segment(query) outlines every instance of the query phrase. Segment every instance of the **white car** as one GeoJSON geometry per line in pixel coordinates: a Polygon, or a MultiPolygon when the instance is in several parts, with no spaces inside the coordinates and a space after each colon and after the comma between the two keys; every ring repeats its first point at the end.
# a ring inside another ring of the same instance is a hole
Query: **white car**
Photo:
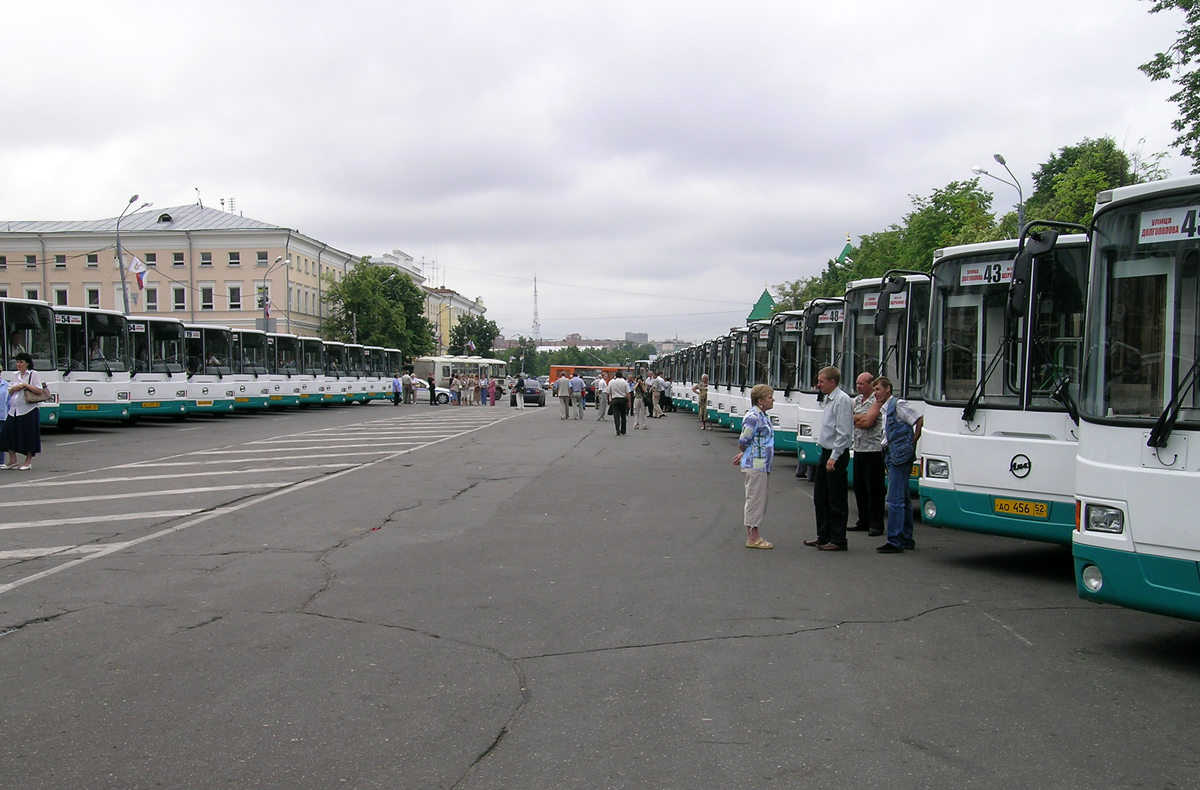
{"type": "MultiPolygon", "coordinates": [[[[438,404],[446,404],[450,402],[452,398],[451,392],[448,388],[440,387],[435,387],[435,399],[438,404]]],[[[414,396],[417,403],[428,402],[428,386],[424,383],[414,385],[414,396]]]]}

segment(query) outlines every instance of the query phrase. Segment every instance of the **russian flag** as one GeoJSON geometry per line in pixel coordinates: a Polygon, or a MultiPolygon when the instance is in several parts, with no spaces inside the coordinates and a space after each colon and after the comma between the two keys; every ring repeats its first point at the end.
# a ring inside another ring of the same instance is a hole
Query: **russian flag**
{"type": "Polygon", "coordinates": [[[129,270],[136,275],[139,290],[144,290],[144,277],[147,270],[146,264],[135,256],[131,256],[129,270]]]}

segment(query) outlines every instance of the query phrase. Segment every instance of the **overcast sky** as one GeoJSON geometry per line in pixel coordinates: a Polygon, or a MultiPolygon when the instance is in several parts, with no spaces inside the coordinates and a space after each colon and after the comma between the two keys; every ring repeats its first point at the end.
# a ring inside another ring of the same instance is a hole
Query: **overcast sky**
{"type": "MultiPolygon", "coordinates": [[[[1172,44],[1183,21],[1178,11],[1151,15],[1146,0],[868,1],[474,2],[71,2],[0,0],[6,32],[4,78],[0,83],[0,220],[81,220],[116,216],[134,192],[162,207],[195,203],[197,186],[207,207],[232,197],[244,216],[292,228],[358,256],[398,249],[439,268],[439,283],[484,301],[505,335],[530,334],[536,274],[542,336],[622,337],[627,330],[700,341],[740,324],[765,286],[818,273],[846,242],[900,221],[915,195],[970,177],[973,164],[1004,173],[990,158],[1001,151],[1029,195],[1032,172],[1060,147],[1109,134],[1127,150],[1169,151],[1172,174],[1185,176],[1190,165],[1171,150],[1172,85],[1150,82],[1136,67],[1172,44]]],[[[998,211],[1016,205],[1016,190],[992,181],[998,211]]]]}

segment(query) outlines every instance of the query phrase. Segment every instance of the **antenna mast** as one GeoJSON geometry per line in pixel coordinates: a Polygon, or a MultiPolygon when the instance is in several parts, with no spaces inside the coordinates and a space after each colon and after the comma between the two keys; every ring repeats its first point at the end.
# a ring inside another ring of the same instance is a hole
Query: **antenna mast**
{"type": "Polygon", "coordinates": [[[540,342],[540,324],[538,314],[537,278],[536,280],[536,273],[533,280],[534,284],[534,299],[533,314],[532,331],[534,340],[540,342]]]}

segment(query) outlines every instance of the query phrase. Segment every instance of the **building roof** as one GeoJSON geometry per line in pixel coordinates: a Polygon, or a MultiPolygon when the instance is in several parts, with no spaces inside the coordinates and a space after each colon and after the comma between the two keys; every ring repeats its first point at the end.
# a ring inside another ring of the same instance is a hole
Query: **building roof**
{"type": "MultiPolygon", "coordinates": [[[[193,205],[186,205],[162,209],[154,208],[126,215],[121,221],[121,229],[129,232],[227,230],[289,230],[285,228],[220,210],[193,205]]],[[[117,216],[105,219],[77,221],[22,221],[0,222],[0,232],[23,233],[64,233],[115,232],[117,216]]]]}
{"type": "Polygon", "coordinates": [[[765,287],[762,294],[746,319],[747,323],[755,321],[768,320],[771,318],[773,308],[775,303],[768,290],[765,287]]]}

